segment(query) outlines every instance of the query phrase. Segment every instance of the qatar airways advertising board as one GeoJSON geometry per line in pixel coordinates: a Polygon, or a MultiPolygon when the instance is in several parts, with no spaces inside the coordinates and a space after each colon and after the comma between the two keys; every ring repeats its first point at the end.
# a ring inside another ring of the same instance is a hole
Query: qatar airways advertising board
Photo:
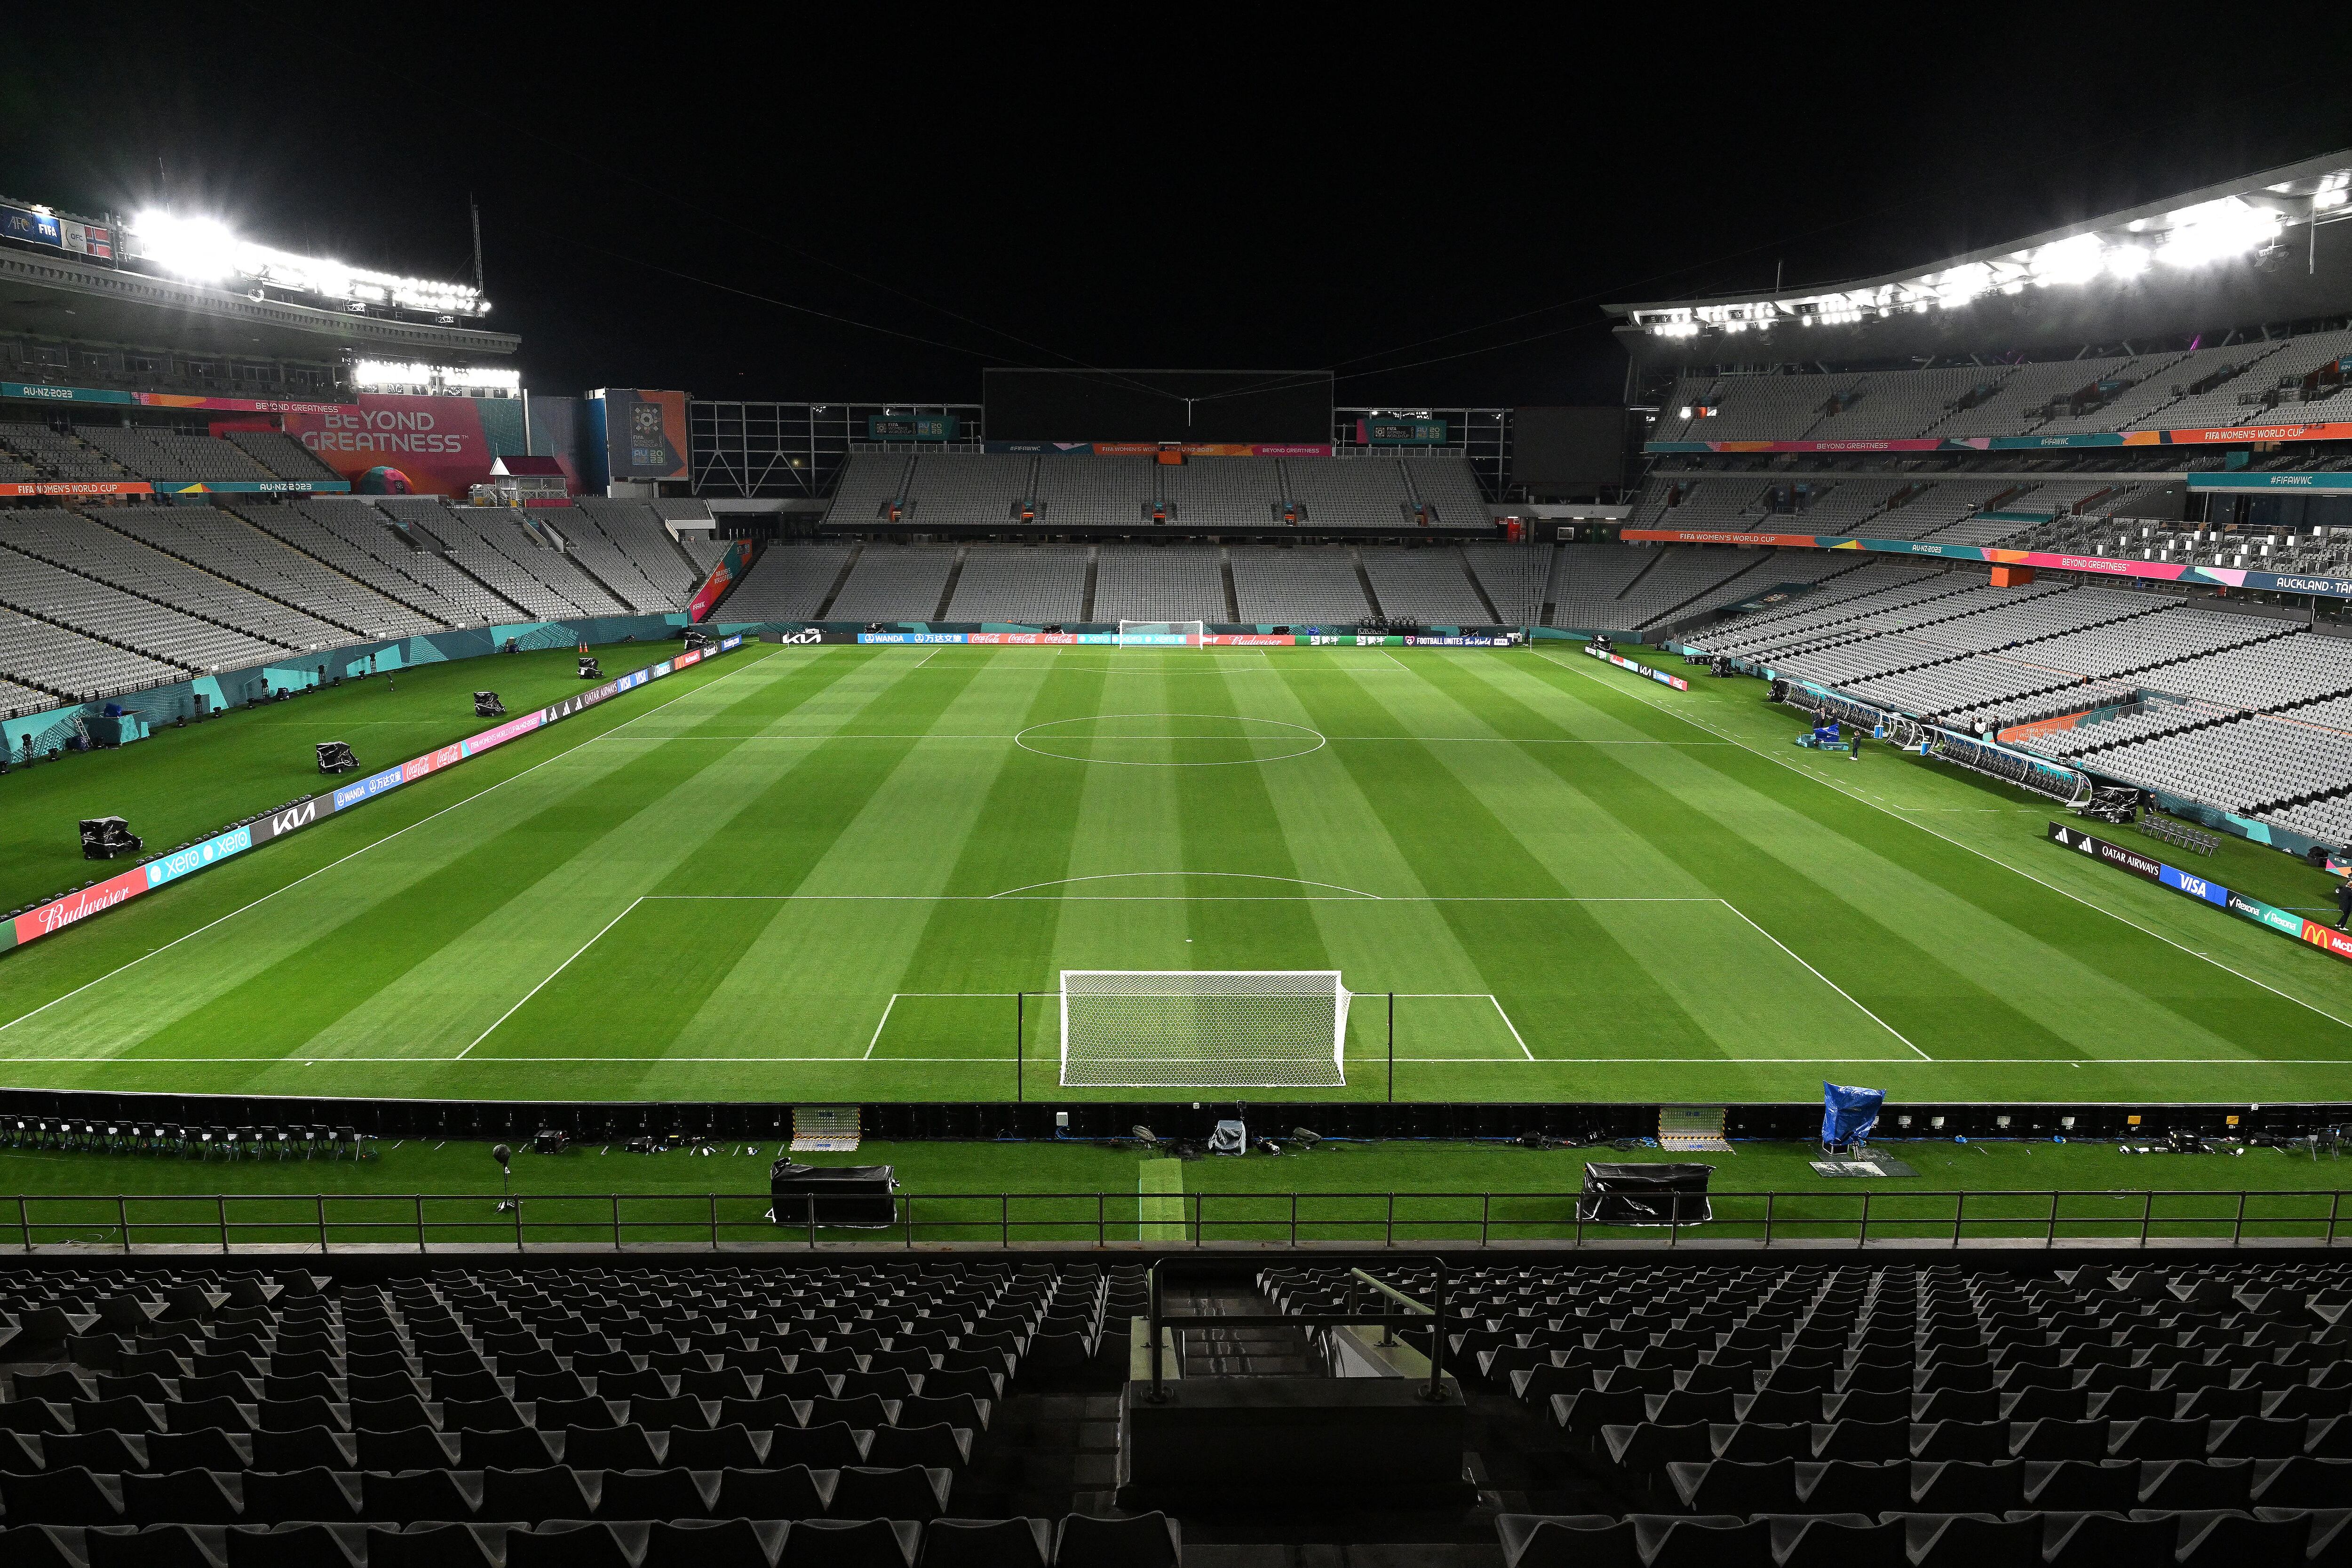
{"type": "Polygon", "coordinates": [[[362,394],[356,404],[283,416],[283,427],[362,494],[435,494],[464,498],[473,485],[488,482],[496,453],[483,424],[478,400],[463,397],[362,394]]]}

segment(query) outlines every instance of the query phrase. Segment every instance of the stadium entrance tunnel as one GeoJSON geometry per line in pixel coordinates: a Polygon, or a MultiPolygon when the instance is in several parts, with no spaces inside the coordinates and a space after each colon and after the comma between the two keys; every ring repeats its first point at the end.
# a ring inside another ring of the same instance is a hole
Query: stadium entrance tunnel
{"type": "Polygon", "coordinates": [[[1038,754],[1077,762],[1137,766],[1222,766],[1272,763],[1311,753],[1326,745],[1326,736],[1308,726],[1279,720],[1210,714],[1155,713],[1091,716],[1048,721],[1020,731],[1015,744],[1038,754]]]}

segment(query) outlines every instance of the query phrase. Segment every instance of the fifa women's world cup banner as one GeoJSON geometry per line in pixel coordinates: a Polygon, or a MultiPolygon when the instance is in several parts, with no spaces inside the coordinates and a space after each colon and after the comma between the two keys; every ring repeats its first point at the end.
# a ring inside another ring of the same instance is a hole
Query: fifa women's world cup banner
{"type": "Polygon", "coordinates": [[[362,494],[466,496],[473,485],[488,482],[497,453],[483,425],[480,402],[467,397],[362,394],[355,405],[284,415],[282,427],[362,494]]]}

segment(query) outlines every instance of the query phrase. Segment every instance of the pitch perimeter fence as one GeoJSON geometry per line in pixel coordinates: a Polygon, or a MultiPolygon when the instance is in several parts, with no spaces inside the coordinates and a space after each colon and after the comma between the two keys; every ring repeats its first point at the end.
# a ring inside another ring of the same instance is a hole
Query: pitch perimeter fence
{"type": "Polygon", "coordinates": [[[852,1226],[823,1222],[789,1204],[781,1220],[766,1194],[322,1194],[23,1195],[0,1199],[0,1250],[89,1255],[152,1250],[311,1254],[456,1251],[805,1250],[959,1246],[1189,1249],[1258,1247],[1673,1247],[1729,1244],[1750,1247],[2141,1247],[2158,1243],[2336,1245],[2347,1217],[2340,1191],[1864,1191],[1851,1193],[1716,1192],[1707,1222],[1641,1227],[1584,1222],[1573,1194],[1430,1193],[898,1194],[890,1223],[852,1226]]]}

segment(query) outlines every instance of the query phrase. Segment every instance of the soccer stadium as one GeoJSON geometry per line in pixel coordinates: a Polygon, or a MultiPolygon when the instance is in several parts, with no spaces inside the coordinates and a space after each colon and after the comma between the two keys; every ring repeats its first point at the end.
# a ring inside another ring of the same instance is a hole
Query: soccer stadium
{"type": "Polygon", "coordinates": [[[1597,301],[1624,394],[1613,403],[1356,400],[1333,367],[998,363],[888,403],[775,376],[797,400],[541,381],[480,266],[377,271],[185,201],[124,214],[0,200],[0,1560],[25,1564],[1176,1568],[2352,1562],[2352,1226],[2341,1161],[2352,1109],[2352,153],[2334,153],[1836,284],[1597,301]]]}

